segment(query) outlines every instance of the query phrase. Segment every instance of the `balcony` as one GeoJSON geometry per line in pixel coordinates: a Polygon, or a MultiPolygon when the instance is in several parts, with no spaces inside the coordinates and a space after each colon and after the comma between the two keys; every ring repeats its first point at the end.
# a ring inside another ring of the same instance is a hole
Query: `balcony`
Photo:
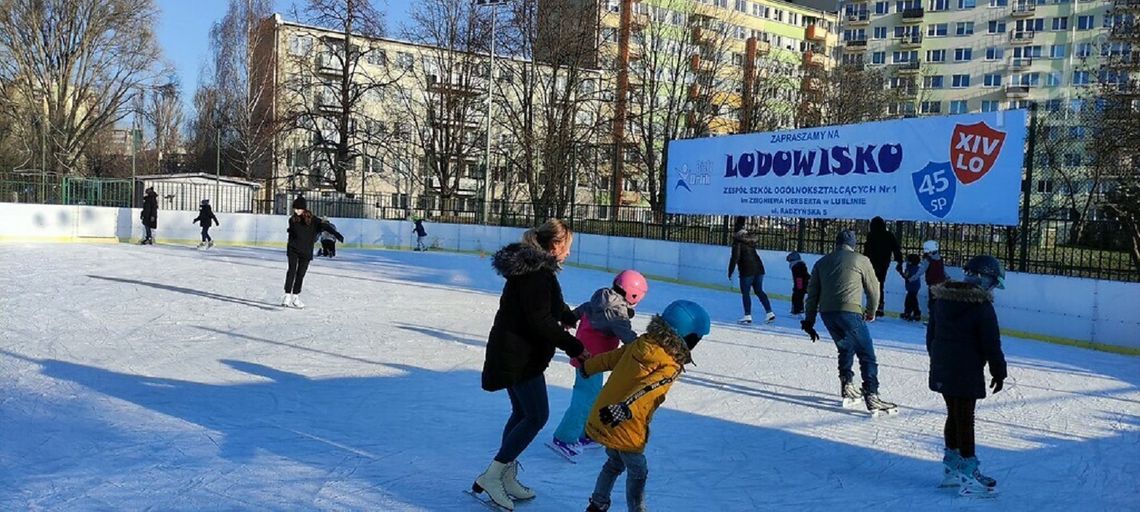
{"type": "Polygon", "coordinates": [[[319,53],[317,56],[317,70],[319,74],[334,75],[338,76],[343,73],[341,63],[337,57],[330,53],[319,53]]]}
{"type": "Polygon", "coordinates": [[[895,69],[898,73],[903,74],[913,74],[917,73],[920,69],[921,64],[919,60],[912,60],[914,61],[903,62],[894,64],[895,69]]]}
{"type": "Polygon", "coordinates": [[[698,101],[701,97],[701,90],[699,84],[691,84],[689,87],[688,96],[691,101],[698,101]]]}
{"type": "Polygon", "coordinates": [[[847,51],[852,52],[859,52],[866,51],[869,42],[865,39],[861,40],[855,40],[847,41],[845,44],[847,51]]]}
{"type": "Polygon", "coordinates": [[[806,34],[805,35],[807,40],[821,41],[825,41],[827,37],[828,33],[826,29],[815,25],[809,25],[806,30],[806,34]]]}
{"type": "Polygon", "coordinates": [[[341,105],[336,95],[329,93],[320,93],[316,99],[316,105],[318,110],[324,112],[336,112],[341,110],[341,105]]]}
{"type": "Polygon", "coordinates": [[[1036,11],[1036,2],[1015,2],[1011,7],[1011,16],[1015,18],[1025,18],[1033,16],[1036,11]]]}
{"type": "Polygon", "coordinates": [[[910,35],[904,35],[897,40],[903,49],[914,49],[920,47],[922,44],[923,38],[921,34],[912,34],[910,35]]]}
{"type": "Polygon", "coordinates": [[[441,80],[435,75],[427,75],[428,91],[432,93],[450,96],[466,96],[471,97],[478,96],[483,94],[483,90],[472,77],[467,84],[441,80]]]}
{"type": "Polygon", "coordinates": [[[848,25],[855,26],[865,26],[870,24],[870,11],[862,11],[846,15],[846,21],[848,25]]]}
{"type": "Polygon", "coordinates": [[[810,51],[804,54],[803,63],[805,67],[819,67],[821,68],[825,66],[826,60],[825,55],[818,53],[814,53],[810,51]]]}
{"type": "Polygon", "coordinates": [[[1140,0],[1113,0],[1113,7],[1117,9],[1140,9],[1140,0]]]}
{"type": "Polygon", "coordinates": [[[1117,23],[1110,29],[1110,33],[1113,39],[1120,40],[1140,40],[1140,20],[1130,23],[1126,22],[1122,23],[1117,23]]]}
{"type": "Polygon", "coordinates": [[[766,41],[756,40],[755,44],[756,50],[756,55],[766,55],[770,54],[772,48],[771,43],[766,41]]]}
{"type": "Polygon", "coordinates": [[[1005,85],[1005,91],[1006,97],[1012,99],[1021,99],[1029,97],[1030,86],[1026,85],[1005,85]]]}
{"type": "Polygon", "coordinates": [[[896,93],[899,97],[907,99],[913,99],[917,97],[918,92],[918,88],[913,85],[908,85],[906,86],[893,88],[892,91],[896,93]]]}
{"type": "Polygon", "coordinates": [[[1031,30],[1022,30],[1018,31],[1016,30],[1010,32],[1010,43],[1014,45],[1022,45],[1032,43],[1035,36],[1035,32],[1031,30]]]}
{"type": "Polygon", "coordinates": [[[694,26],[691,31],[692,37],[692,43],[699,45],[708,44],[714,41],[716,33],[711,30],[702,26],[694,26]]]}
{"type": "Polygon", "coordinates": [[[1009,67],[1013,71],[1023,71],[1028,69],[1032,66],[1033,60],[1030,58],[1015,58],[1010,59],[1009,67]]]}
{"type": "Polygon", "coordinates": [[[1134,53],[1121,54],[1106,56],[1104,62],[1108,67],[1122,69],[1135,69],[1140,68],[1140,52],[1132,52],[1134,53]]]}
{"type": "Polygon", "coordinates": [[[902,14],[903,22],[906,23],[918,23],[922,22],[925,13],[923,8],[910,8],[904,10],[902,14]]]}

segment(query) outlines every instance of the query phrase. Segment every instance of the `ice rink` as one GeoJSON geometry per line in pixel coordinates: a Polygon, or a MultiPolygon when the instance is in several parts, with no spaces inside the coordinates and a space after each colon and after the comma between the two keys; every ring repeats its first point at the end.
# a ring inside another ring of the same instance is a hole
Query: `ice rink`
{"type": "MultiPolygon", "coordinates": [[[[510,410],[507,395],[480,390],[484,346],[502,283],[485,258],[470,254],[343,250],[335,260],[315,259],[304,285],[305,311],[278,307],[286,267],[283,249],[217,247],[207,252],[179,246],[4,244],[0,254],[0,510],[380,510],[485,511],[463,492],[489,463],[510,410]]],[[[780,317],[774,325],[739,327],[740,302],[737,294],[654,281],[633,325],[640,331],[653,313],[675,298],[692,298],[710,309],[715,325],[651,425],[649,507],[656,511],[865,510],[1140,511],[1140,358],[1009,338],[1003,340],[1011,374],[1004,391],[979,403],[977,429],[982,470],[1000,482],[997,500],[972,500],[935,487],[941,477],[943,401],[928,389],[922,327],[889,318],[870,325],[880,363],[883,399],[900,403],[898,416],[872,419],[863,411],[839,408],[835,350],[828,338],[814,345],[801,333],[785,302],[773,302],[780,317]]],[[[560,354],[547,372],[552,421],[523,457],[521,478],[539,497],[516,507],[520,511],[583,511],[605,454],[591,451],[580,464],[570,464],[544,447],[569,400],[573,372],[560,354]]],[[[569,303],[576,305],[612,279],[609,273],[568,267],[560,276],[569,303]]],[[[619,481],[613,510],[624,510],[623,482],[619,481]]]]}

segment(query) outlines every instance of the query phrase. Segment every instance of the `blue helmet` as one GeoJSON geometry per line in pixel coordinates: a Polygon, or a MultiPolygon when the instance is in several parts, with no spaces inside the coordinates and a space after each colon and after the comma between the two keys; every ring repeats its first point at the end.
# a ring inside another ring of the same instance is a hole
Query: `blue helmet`
{"type": "Polygon", "coordinates": [[[661,314],[662,319],[682,338],[687,338],[694,335],[699,338],[709,334],[711,327],[711,319],[706,310],[697,303],[687,300],[677,300],[668,305],[661,314]]]}

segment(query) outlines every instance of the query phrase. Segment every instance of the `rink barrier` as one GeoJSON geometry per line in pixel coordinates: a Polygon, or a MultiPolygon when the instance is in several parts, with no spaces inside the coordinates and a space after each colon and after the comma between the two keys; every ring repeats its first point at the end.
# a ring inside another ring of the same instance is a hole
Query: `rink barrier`
{"type": "MultiPolygon", "coordinates": [[[[999,318],[1005,335],[1123,354],[1140,355],[1140,320],[1135,313],[1135,304],[1140,303],[1140,284],[1010,272],[1007,278],[1007,289],[995,293],[999,318]],[[1048,324],[1049,334],[1035,327],[1048,324]]],[[[577,267],[613,272],[634,267],[651,279],[737,294],[736,284],[727,280],[728,247],[586,234],[577,234],[568,263],[577,267]]],[[[82,243],[137,242],[143,234],[138,209],[103,207],[0,203],[0,242],[82,243]]],[[[437,250],[487,255],[510,242],[520,240],[523,228],[428,223],[429,245],[437,250]]],[[[284,247],[286,221],[284,216],[245,214],[219,214],[221,225],[210,230],[217,246],[284,247]]],[[[411,223],[403,221],[331,218],[346,238],[346,247],[372,249],[408,249],[416,245],[411,223]]],[[[156,237],[159,244],[197,245],[200,228],[191,222],[197,211],[160,211],[156,237]]],[[[760,251],[766,270],[764,288],[773,299],[788,300],[791,287],[790,272],[782,252],[760,251]]],[[[895,317],[906,293],[902,281],[896,274],[887,279],[887,314],[895,317]]],[[[804,260],[810,267],[820,256],[803,253],[804,260]]],[[[925,284],[919,298],[925,313],[927,288],[925,284]]],[[[953,278],[962,278],[961,269],[947,269],[953,278]]]]}

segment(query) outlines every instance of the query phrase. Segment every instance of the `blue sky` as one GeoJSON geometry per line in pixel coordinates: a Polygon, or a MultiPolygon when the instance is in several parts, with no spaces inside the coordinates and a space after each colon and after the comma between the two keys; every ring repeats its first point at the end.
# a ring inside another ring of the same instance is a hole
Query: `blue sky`
{"type": "MultiPolygon", "coordinates": [[[[184,102],[189,110],[198,82],[199,73],[209,57],[209,30],[225,13],[229,0],[157,0],[160,16],[157,36],[167,59],[174,67],[182,85],[184,102]]],[[[394,32],[403,20],[412,0],[374,0],[375,4],[386,13],[389,30],[394,32]]],[[[277,11],[288,16],[294,3],[302,4],[304,0],[274,0],[277,11]]]]}

